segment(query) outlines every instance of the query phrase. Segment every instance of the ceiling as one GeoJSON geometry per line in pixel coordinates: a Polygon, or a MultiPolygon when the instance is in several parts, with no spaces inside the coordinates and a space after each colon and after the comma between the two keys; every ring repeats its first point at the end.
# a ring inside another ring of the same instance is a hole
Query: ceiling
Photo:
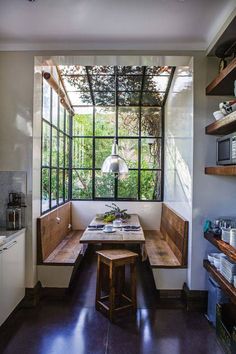
{"type": "Polygon", "coordinates": [[[32,2],[25,0],[0,0],[0,50],[46,50],[51,49],[55,50],[92,49],[106,49],[143,50],[147,49],[156,50],[206,50],[216,33],[230,14],[235,8],[235,0],[125,0],[36,0],[32,2]]]}
{"type": "MultiPolygon", "coordinates": [[[[83,66],[75,65],[73,66],[59,66],[60,74],[71,103],[74,108],[77,106],[112,106],[116,105],[121,106],[163,106],[167,97],[169,88],[170,87],[174,71],[174,67],[164,66],[166,67],[154,66],[83,66]]],[[[182,76],[188,75],[185,70],[178,74],[182,76]]]]}

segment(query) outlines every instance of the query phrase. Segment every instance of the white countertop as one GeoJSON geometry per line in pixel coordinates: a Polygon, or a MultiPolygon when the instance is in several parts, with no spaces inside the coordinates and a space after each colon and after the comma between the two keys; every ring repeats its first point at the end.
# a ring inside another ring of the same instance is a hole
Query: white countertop
{"type": "Polygon", "coordinates": [[[24,231],[25,231],[25,228],[23,228],[19,230],[7,230],[3,228],[0,228],[0,236],[6,236],[6,237],[2,243],[0,243],[0,247],[1,247],[11,241],[17,237],[24,231]]]}

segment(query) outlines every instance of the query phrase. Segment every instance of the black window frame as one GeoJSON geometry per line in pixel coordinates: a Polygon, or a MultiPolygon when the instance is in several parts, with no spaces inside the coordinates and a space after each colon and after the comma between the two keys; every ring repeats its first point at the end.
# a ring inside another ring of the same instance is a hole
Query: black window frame
{"type": "Polygon", "coordinates": [[[40,166],[41,172],[40,200],[40,205],[41,215],[45,214],[50,211],[70,201],[71,197],[70,189],[71,179],[71,116],[69,112],[64,108],[60,102],[60,98],[53,88],[47,83],[49,87],[50,93],[50,116],[49,121],[43,117],[43,106],[44,102],[43,100],[44,94],[43,89],[45,82],[42,74],[42,96],[41,110],[42,114],[41,119],[41,162],[40,166]],[[50,131],[50,144],[49,161],[49,165],[43,165],[43,130],[44,126],[48,126],[50,131]],[[49,170],[49,192],[48,190],[49,198],[49,206],[47,209],[43,209],[43,170],[49,170]],[[52,165],[52,130],[55,129],[57,133],[57,155],[56,159],[57,161],[56,166],[52,165]],[[57,125],[54,124],[52,120],[52,114],[53,94],[57,94],[57,125]],[[52,172],[56,170],[56,201],[55,205],[52,205],[52,172]],[[63,135],[63,167],[61,167],[59,162],[60,146],[59,147],[61,134],[63,135]],[[62,170],[63,172],[63,192],[62,201],[60,201],[59,188],[59,175],[62,170]],[[63,107],[64,115],[63,129],[61,129],[60,122],[60,105],[63,107]],[[66,140],[69,139],[68,160],[68,166],[66,166],[66,140]],[[66,197],[66,176],[66,172],[68,175],[68,194],[66,197]],[[69,128],[68,132],[66,132],[66,122],[68,118],[69,128]]]}

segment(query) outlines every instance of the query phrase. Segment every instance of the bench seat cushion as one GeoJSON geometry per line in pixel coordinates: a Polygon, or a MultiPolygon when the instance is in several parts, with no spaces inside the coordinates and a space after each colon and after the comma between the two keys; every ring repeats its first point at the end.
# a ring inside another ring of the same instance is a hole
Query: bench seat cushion
{"type": "Polygon", "coordinates": [[[43,264],[64,265],[73,265],[75,264],[78,257],[82,250],[83,245],[80,243],[80,239],[82,235],[83,231],[81,230],[73,230],[64,238],[54,250],[43,262],[43,264]]]}
{"type": "Polygon", "coordinates": [[[178,268],[182,267],[179,261],[172,250],[171,249],[168,244],[161,232],[153,230],[153,231],[148,230],[148,231],[143,232],[145,233],[145,242],[146,250],[149,260],[151,267],[156,268],[178,268]]]}

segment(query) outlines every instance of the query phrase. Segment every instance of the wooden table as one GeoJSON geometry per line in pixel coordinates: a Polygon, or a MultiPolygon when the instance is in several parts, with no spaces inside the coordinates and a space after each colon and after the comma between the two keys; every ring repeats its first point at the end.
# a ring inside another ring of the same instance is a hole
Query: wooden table
{"type": "MultiPolygon", "coordinates": [[[[114,233],[106,233],[100,230],[90,230],[87,228],[84,232],[80,240],[81,243],[94,244],[100,243],[105,244],[103,243],[116,244],[118,243],[123,244],[145,244],[145,239],[142,227],[141,227],[138,215],[132,214],[130,219],[129,219],[122,225],[125,226],[132,225],[136,226],[140,226],[140,230],[136,231],[126,231],[122,228],[117,228],[114,233]]],[[[94,218],[90,225],[98,225],[104,223],[100,220],[94,218]]]]}

